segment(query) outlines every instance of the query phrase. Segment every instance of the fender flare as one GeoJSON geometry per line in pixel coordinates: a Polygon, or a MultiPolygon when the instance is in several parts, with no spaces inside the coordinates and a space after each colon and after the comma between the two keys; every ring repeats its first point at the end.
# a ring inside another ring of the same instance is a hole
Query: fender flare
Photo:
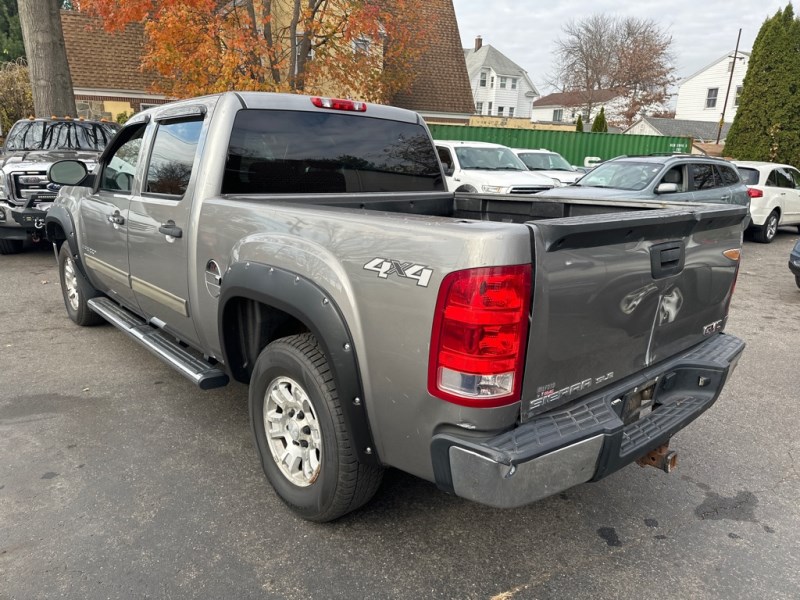
{"type": "Polygon", "coordinates": [[[47,237],[51,243],[56,243],[52,233],[53,227],[57,225],[64,233],[65,237],[65,241],[68,245],[77,267],[81,274],[88,279],[88,276],[82,262],[79,250],[78,241],[75,232],[74,221],[72,215],[64,205],[54,204],[47,212],[45,219],[45,230],[47,237]]]}
{"type": "Polygon", "coordinates": [[[230,360],[229,349],[224,329],[224,317],[227,305],[233,298],[246,298],[285,312],[304,324],[321,344],[332,371],[346,428],[353,442],[359,463],[378,466],[380,462],[369,425],[355,345],[346,322],[338,306],[325,291],[310,279],[280,268],[258,263],[235,263],[225,272],[221,285],[218,318],[219,338],[222,343],[223,360],[234,377],[240,378],[242,374],[235,371],[230,360]]]}

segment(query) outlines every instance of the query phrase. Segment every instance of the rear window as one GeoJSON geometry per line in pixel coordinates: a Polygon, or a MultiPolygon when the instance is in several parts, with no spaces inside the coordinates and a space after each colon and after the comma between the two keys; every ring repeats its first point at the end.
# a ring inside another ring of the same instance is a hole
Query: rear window
{"type": "Polygon", "coordinates": [[[719,168],[722,178],[723,185],[727,186],[736,184],[739,182],[739,178],[737,174],[735,169],[729,166],[724,165],[720,165],[719,168]]]}
{"type": "Polygon", "coordinates": [[[759,172],[755,169],[742,167],[738,167],[739,174],[742,178],[743,182],[747,185],[758,185],[759,177],[759,172]]]}
{"type": "Polygon", "coordinates": [[[296,111],[280,111],[245,109],[237,114],[231,136],[222,188],[222,194],[307,194],[444,190],[439,162],[427,132],[421,125],[345,114],[296,111]]]}

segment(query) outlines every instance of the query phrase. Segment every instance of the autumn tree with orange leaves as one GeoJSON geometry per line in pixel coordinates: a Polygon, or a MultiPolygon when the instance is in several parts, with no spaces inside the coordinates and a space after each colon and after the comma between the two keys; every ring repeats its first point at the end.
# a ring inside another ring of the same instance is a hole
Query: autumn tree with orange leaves
{"type": "Polygon", "coordinates": [[[144,23],[146,48],[142,68],[162,75],[154,84],[154,90],[175,97],[185,97],[234,89],[332,94],[377,102],[388,101],[398,92],[407,90],[413,80],[416,62],[423,51],[429,25],[416,18],[423,0],[249,0],[81,0],[79,9],[101,17],[107,30],[119,30],[131,23],[144,23]]]}

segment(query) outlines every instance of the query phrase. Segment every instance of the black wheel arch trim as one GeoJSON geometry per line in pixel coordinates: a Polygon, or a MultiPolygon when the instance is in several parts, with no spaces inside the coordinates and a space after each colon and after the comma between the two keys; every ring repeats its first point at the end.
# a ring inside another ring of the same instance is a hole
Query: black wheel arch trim
{"type": "Polygon", "coordinates": [[[230,360],[230,350],[224,326],[224,316],[228,302],[236,298],[246,298],[285,312],[304,324],[320,343],[331,367],[346,427],[354,444],[359,463],[376,466],[381,464],[373,439],[367,416],[361,376],[355,346],[348,326],[338,306],[324,290],[311,280],[292,272],[260,263],[249,262],[233,264],[223,276],[221,288],[218,317],[219,338],[222,343],[223,361],[234,378],[241,380],[244,375],[244,367],[235,367],[230,360]]]}
{"type": "Polygon", "coordinates": [[[64,205],[54,204],[47,212],[45,219],[45,231],[47,236],[51,243],[55,243],[53,231],[54,226],[58,226],[63,232],[72,254],[75,258],[74,262],[81,273],[84,277],[88,277],[80,256],[77,237],[76,237],[73,217],[64,205]]]}

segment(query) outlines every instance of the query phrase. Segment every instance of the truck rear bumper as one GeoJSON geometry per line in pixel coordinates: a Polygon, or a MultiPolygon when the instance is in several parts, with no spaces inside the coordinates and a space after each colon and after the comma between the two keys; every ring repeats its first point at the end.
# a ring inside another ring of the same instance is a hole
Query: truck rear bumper
{"type": "Polygon", "coordinates": [[[518,507],[554,494],[578,484],[603,478],[667,442],[678,431],[694,420],[716,401],[727,378],[734,369],[744,347],[744,341],[730,335],[720,334],[684,353],[568,405],[537,416],[512,430],[485,440],[468,439],[449,434],[439,434],[434,437],[431,448],[435,476],[438,487],[467,499],[501,508],[518,507]],[[623,420],[629,400],[643,386],[653,386],[653,412],[626,424],[623,420]]]}

